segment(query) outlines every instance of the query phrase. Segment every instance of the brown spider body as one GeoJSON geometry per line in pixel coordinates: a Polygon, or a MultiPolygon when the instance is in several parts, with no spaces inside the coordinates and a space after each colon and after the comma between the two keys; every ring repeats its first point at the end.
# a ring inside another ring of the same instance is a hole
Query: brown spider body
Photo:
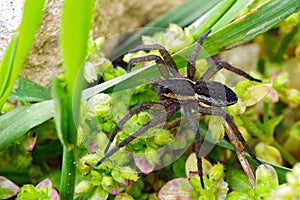
{"type": "Polygon", "coordinates": [[[156,78],[151,81],[151,86],[156,90],[161,102],[146,102],[132,108],[118,123],[110,136],[109,141],[105,149],[105,155],[97,162],[96,166],[100,165],[105,160],[121,148],[129,143],[152,127],[157,126],[170,117],[181,110],[186,121],[195,135],[195,147],[198,170],[201,185],[204,189],[204,184],[202,168],[201,138],[198,119],[194,116],[198,113],[202,115],[214,115],[219,116],[230,140],[236,151],[240,162],[252,186],[255,186],[254,176],[248,163],[242,155],[241,145],[259,165],[261,163],[246,142],[231,118],[222,108],[236,103],[238,99],[236,94],[227,86],[218,82],[208,80],[216,73],[223,68],[236,74],[243,76],[248,79],[254,81],[261,82],[240,69],[236,68],[225,62],[217,62],[216,65],[207,70],[198,81],[193,82],[195,71],[195,61],[198,55],[204,40],[211,31],[208,31],[199,38],[195,49],[188,62],[187,69],[187,78],[180,75],[176,65],[171,56],[165,48],[158,44],[140,46],[130,52],[145,50],[158,50],[162,56],[151,55],[130,59],[128,66],[129,71],[134,64],[147,61],[155,61],[160,71],[163,78],[156,78]],[[160,112],[134,133],[130,135],[110,150],[109,148],[117,133],[132,116],[145,109],[149,109],[153,106],[159,106],[164,109],[164,112],[160,112]]]}

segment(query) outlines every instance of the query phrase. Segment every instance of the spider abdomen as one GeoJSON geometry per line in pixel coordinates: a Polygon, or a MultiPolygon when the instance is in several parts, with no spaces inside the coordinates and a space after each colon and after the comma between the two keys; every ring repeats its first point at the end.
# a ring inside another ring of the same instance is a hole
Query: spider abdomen
{"type": "Polygon", "coordinates": [[[194,88],[196,97],[199,101],[211,106],[224,107],[229,106],[235,104],[238,100],[238,98],[236,94],[230,88],[225,85],[218,82],[207,80],[201,80],[197,81],[194,88]]]}

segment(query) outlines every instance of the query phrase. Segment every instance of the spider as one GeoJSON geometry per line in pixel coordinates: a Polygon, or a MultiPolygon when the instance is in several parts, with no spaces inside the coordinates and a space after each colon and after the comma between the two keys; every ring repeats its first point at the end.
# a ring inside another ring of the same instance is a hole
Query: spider
{"type": "Polygon", "coordinates": [[[200,151],[201,143],[201,138],[199,130],[198,121],[196,114],[207,115],[215,115],[220,117],[223,125],[229,138],[237,153],[240,162],[252,186],[254,187],[254,176],[247,161],[242,153],[241,145],[258,164],[262,163],[256,156],[246,142],[231,118],[222,108],[236,103],[238,99],[236,94],[227,86],[218,82],[210,80],[209,79],[221,69],[225,69],[252,81],[261,82],[261,80],[256,79],[245,72],[225,62],[220,61],[206,71],[198,81],[193,81],[195,74],[195,63],[205,38],[208,36],[211,31],[211,29],[199,37],[194,50],[187,64],[187,78],[180,75],[177,67],[171,56],[165,48],[159,44],[147,45],[142,45],[128,52],[132,53],[142,50],[158,50],[162,57],[155,55],[148,55],[143,57],[139,57],[131,59],[128,64],[128,72],[137,63],[155,61],[163,78],[155,78],[151,80],[151,87],[156,90],[160,100],[159,102],[146,102],[134,107],[118,122],[111,135],[108,143],[105,149],[105,155],[95,164],[98,166],[117,151],[144,133],[150,128],[161,124],[164,119],[169,118],[182,109],[183,115],[186,121],[195,135],[195,147],[198,171],[202,188],[204,188],[204,184],[202,168],[202,155],[200,151]],[[151,108],[153,106],[159,106],[163,108],[164,112],[160,112],[137,130],[119,143],[114,148],[110,149],[111,144],[116,136],[117,133],[132,116],[143,110],[151,108]]]}

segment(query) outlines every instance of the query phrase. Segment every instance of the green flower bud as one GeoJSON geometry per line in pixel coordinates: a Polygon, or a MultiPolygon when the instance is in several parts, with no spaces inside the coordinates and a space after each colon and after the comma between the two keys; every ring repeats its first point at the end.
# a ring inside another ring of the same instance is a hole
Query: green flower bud
{"type": "Polygon", "coordinates": [[[149,114],[146,112],[142,112],[138,114],[138,119],[137,117],[136,123],[141,126],[147,123],[150,119],[149,114]]]}
{"type": "Polygon", "coordinates": [[[210,170],[209,175],[210,179],[217,180],[221,178],[222,178],[222,177],[224,170],[224,166],[221,164],[216,164],[215,166],[214,164],[210,170]]]}
{"type": "Polygon", "coordinates": [[[75,189],[75,193],[80,194],[87,192],[92,186],[91,182],[89,181],[84,180],[82,181],[76,185],[75,189]]]}
{"type": "Polygon", "coordinates": [[[129,185],[129,181],[123,178],[121,174],[120,170],[116,169],[112,169],[111,174],[114,180],[117,182],[127,186],[129,185]]]}
{"type": "Polygon", "coordinates": [[[169,132],[169,131],[162,129],[155,134],[153,139],[154,143],[156,143],[158,145],[166,145],[170,143],[172,141],[173,137],[169,132]]]}
{"type": "Polygon", "coordinates": [[[121,177],[127,180],[136,181],[138,180],[138,175],[136,171],[135,171],[131,168],[127,166],[128,167],[122,167],[120,173],[121,177]]]}
{"type": "Polygon", "coordinates": [[[110,106],[112,101],[111,97],[107,94],[102,93],[98,94],[97,94],[89,99],[87,103],[87,105],[92,111],[94,107],[93,106],[97,105],[110,106]]]}
{"type": "Polygon", "coordinates": [[[279,74],[273,82],[273,86],[276,90],[281,89],[283,89],[285,87],[289,80],[289,76],[287,72],[283,72],[279,74]]]}
{"type": "Polygon", "coordinates": [[[200,178],[196,176],[197,177],[193,177],[189,179],[189,184],[190,182],[191,186],[197,190],[197,188],[200,188],[201,187],[200,182],[200,178]]]}
{"type": "Polygon", "coordinates": [[[106,132],[107,133],[111,133],[114,129],[116,125],[115,122],[111,121],[108,121],[100,125],[102,129],[102,131],[106,132]]]}
{"type": "Polygon", "coordinates": [[[114,181],[112,177],[108,176],[104,176],[102,180],[101,185],[103,188],[105,190],[111,194],[115,195],[119,193],[120,191],[120,189],[116,182],[114,181]]]}
{"type": "Polygon", "coordinates": [[[121,67],[117,66],[115,69],[114,74],[115,78],[123,75],[126,74],[126,70],[121,67]]]}
{"type": "Polygon", "coordinates": [[[95,108],[95,114],[97,117],[99,123],[103,123],[111,119],[112,119],[113,115],[112,117],[111,109],[110,107],[101,105],[97,105],[93,108],[95,108]]]}
{"type": "Polygon", "coordinates": [[[92,170],[90,174],[91,180],[92,185],[96,186],[100,186],[102,184],[103,176],[102,174],[97,171],[93,170],[92,170]]]}
{"type": "Polygon", "coordinates": [[[255,146],[255,151],[257,156],[266,161],[274,164],[281,165],[283,161],[282,162],[282,158],[280,152],[274,147],[261,142],[255,146]]]}
{"type": "Polygon", "coordinates": [[[6,102],[5,102],[1,110],[0,109],[0,113],[5,113],[9,112],[9,111],[14,109],[14,105],[10,104],[12,103],[6,102]]]}
{"type": "Polygon", "coordinates": [[[90,200],[106,199],[107,199],[109,195],[110,194],[101,187],[97,187],[94,191],[92,195],[89,199],[90,200]]]}

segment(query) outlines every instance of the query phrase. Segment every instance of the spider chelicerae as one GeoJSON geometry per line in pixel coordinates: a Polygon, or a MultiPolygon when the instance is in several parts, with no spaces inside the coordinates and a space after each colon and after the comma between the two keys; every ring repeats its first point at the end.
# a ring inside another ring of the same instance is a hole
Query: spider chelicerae
{"type": "Polygon", "coordinates": [[[149,61],[155,61],[163,78],[155,78],[151,80],[151,87],[156,90],[160,100],[159,102],[146,102],[134,107],[118,122],[111,135],[108,143],[105,149],[105,155],[97,162],[96,167],[121,148],[126,145],[145,132],[150,128],[161,124],[164,119],[169,118],[182,109],[183,115],[186,121],[195,135],[195,147],[198,171],[202,188],[204,188],[204,184],[202,168],[202,155],[200,151],[201,143],[201,138],[199,130],[197,114],[206,115],[214,115],[219,116],[231,143],[234,147],[240,162],[252,186],[254,186],[254,176],[246,159],[243,153],[243,148],[247,151],[252,158],[259,164],[261,163],[246,142],[231,118],[222,108],[228,106],[235,104],[238,100],[237,96],[230,88],[223,84],[209,79],[221,69],[225,69],[252,81],[261,82],[260,80],[254,78],[245,72],[225,62],[220,61],[210,68],[202,75],[200,79],[195,82],[193,81],[195,74],[195,63],[198,56],[204,40],[211,31],[209,30],[198,39],[196,46],[187,64],[187,78],[180,75],[177,67],[171,56],[165,48],[159,44],[147,45],[142,45],[130,51],[130,53],[136,52],[142,50],[158,50],[162,57],[155,55],[148,55],[143,57],[139,57],[131,59],[128,64],[129,72],[134,64],[149,61]],[[110,150],[111,144],[116,136],[117,132],[121,129],[130,118],[141,111],[158,105],[163,111],[152,118],[135,132],[123,140],[110,150]]]}

